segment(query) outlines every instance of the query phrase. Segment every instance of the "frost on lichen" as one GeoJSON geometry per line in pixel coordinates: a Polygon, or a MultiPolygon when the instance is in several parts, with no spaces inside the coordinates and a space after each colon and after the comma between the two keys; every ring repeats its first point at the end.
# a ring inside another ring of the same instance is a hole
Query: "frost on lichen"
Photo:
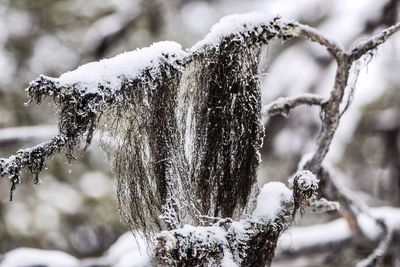
{"type": "Polygon", "coordinates": [[[180,214],[179,200],[173,192],[184,192],[184,180],[181,173],[184,169],[178,164],[184,161],[178,156],[182,155],[175,114],[176,104],[176,93],[182,72],[182,59],[185,54],[177,43],[161,42],[147,48],[123,54],[111,59],[87,64],[58,78],[41,77],[30,84],[28,91],[32,99],[39,103],[47,96],[52,96],[59,109],[59,134],[65,136],[67,156],[71,158],[74,151],[83,140],[88,146],[103,114],[108,126],[103,128],[111,138],[106,138],[112,142],[107,145],[114,172],[117,179],[118,199],[123,219],[134,229],[141,229],[145,232],[161,228],[162,221],[174,228],[180,214]],[[158,216],[163,213],[167,216],[162,220],[158,216]]]}
{"type": "Polygon", "coordinates": [[[189,112],[181,112],[187,146],[186,150],[195,151],[188,159],[191,181],[195,186],[196,195],[200,200],[202,214],[225,217],[234,217],[241,213],[248,202],[249,197],[255,184],[256,170],[260,160],[258,154],[262,144],[263,132],[263,127],[261,123],[261,99],[258,73],[259,57],[261,46],[268,43],[272,39],[277,37],[284,38],[290,37],[281,35],[282,27],[277,18],[269,23],[261,13],[229,16],[223,19],[213,27],[208,35],[191,49],[191,60],[188,60],[186,85],[188,89],[179,96],[183,103],[183,110],[189,112]]]}

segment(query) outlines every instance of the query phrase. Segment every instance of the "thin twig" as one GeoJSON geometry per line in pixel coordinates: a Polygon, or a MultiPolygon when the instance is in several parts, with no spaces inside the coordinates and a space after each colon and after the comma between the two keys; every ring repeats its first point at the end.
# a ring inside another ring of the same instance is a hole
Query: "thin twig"
{"type": "Polygon", "coordinates": [[[359,43],[359,44],[352,48],[352,49],[349,54],[351,61],[355,61],[356,60],[369,51],[374,49],[378,46],[386,41],[390,36],[394,34],[400,30],[400,22],[399,22],[394,25],[381,31],[368,39],[359,43]]]}
{"type": "Polygon", "coordinates": [[[298,96],[290,97],[281,97],[267,105],[263,107],[262,111],[264,115],[274,116],[279,115],[287,116],[289,114],[290,110],[298,106],[303,105],[307,105],[311,106],[314,105],[319,106],[323,106],[325,102],[324,98],[318,95],[312,94],[303,94],[298,96]]]}
{"type": "MultiPolygon", "coordinates": [[[[344,52],[344,51],[335,41],[331,40],[323,35],[314,28],[310,27],[311,26],[301,24],[297,22],[296,23],[292,23],[295,27],[295,29],[299,31],[298,32],[299,37],[301,37],[311,41],[314,42],[318,43],[327,49],[327,50],[336,60],[340,60],[343,58],[344,52]]],[[[287,23],[287,25],[292,25],[289,23],[287,23]]]]}
{"type": "Polygon", "coordinates": [[[367,241],[368,237],[364,233],[365,229],[363,229],[359,223],[358,219],[358,215],[361,213],[365,215],[374,221],[380,226],[383,232],[379,240],[379,244],[375,250],[365,259],[357,264],[357,267],[373,267],[377,265],[380,261],[387,250],[391,241],[393,233],[392,229],[389,227],[385,221],[372,215],[368,207],[359,201],[352,197],[354,195],[348,188],[344,188],[336,178],[324,168],[320,171],[323,173],[323,177],[331,182],[333,189],[331,193],[336,194],[339,201],[341,205],[342,211],[341,211],[348,224],[350,229],[354,232],[355,231],[357,236],[364,236],[367,241]]]}
{"type": "Polygon", "coordinates": [[[368,257],[361,261],[355,266],[358,267],[374,267],[378,265],[388,250],[393,236],[393,231],[389,225],[383,220],[376,219],[376,221],[380,226],[382,228],[383,232],[382,236],[378,245],[374,250],[368,257]]]}
{"type": "Polygon", "coordinates": [[[321,134],[320,134],[317,148],[309,162],[305,166],[305,168],[317,174],[321,168],[321,164],[329,150],[334,135],[339,124],[340,118],[343,113],[339,110],[342,103],[345,91],[349,82],[349,73],[353,63],[363,55],[374,49],[380,44],[384,43],[391,35],[400,30],[400,22],[394,26],[387,28],[371,38],[355,47],[350,53],[343,54],[339,57],[335,57],[338,65],[336,73],[335,82],[329,99],[323,109],[322,126],[321,134]]]}

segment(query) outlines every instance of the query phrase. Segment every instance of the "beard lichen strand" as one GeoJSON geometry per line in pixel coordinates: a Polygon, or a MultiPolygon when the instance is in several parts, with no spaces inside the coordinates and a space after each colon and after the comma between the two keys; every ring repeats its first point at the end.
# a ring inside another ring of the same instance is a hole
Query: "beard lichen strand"
{"type": "MultiPolygon", "coordinates": [[[[186,99],[191,102],[186,104],[192,107],[192,111],[185,120],[195,121],[194,128],[189,131],[194,135],[189,138],[194,142],[193,149],[195,153],[189,161],[191,173],[191,180],[195,187],[196,195],[201,201],[201,212],[210,216],[223,217],[237,216],[246,204],[252,187],[255,183],[256,171],[259,162],[258,153],[261,146],[263,130],[260,120],[261,101],[258,77],[258,61],[259,47],[241,38],[231,36],[224,39],[217,49],[211,50],[191,62],[188,67],[193,74],[188,78],[194,81],[187,83],[193,86],[186,99]]],[[[191,125],[189,122],[184,125],[191,125]]]]}
{"type": "Polygon", "coordinates": [[[182,72],[170,69],[166,65],[157,80],[150,78],[134,90],[129,90],[129,95],[125,96],[133,103],[127,108],[117,109],[113,116],[120,121],[115,129],[121,140],[112,156],[112,161],[114,172],[117,178],[118,196],[122,217],[132,230],[141,230],[146,236],[162,229],[170,229],[179,227],[183,216],[190,217],[191,210],[186,208],[192,200],[185,192],[190,191],[186,180],[187,174],[187,168],[184,164],[183,153],[183,143],[178,130],[176,117],[177,91],[182,72]]]}
{"type": "Polygon", "coordinates": [[[278,17],[274,20],[251,27],[243,26],[243,31],[222,36],[219,43],[199,42],[185,60],[187,65],[186,72],[191,73],[184,76],[188,81],[183,81],[186,87],[184,92],[180,89],[179,101],[184,105],[183,111],[191,111],[181,115],[185,146],[185,153],[189,166],[190,179],[194,186],[195,193],[201,207],[200,212],[211,216],[226,217],[238,216],[244,208],[251,209],[248,204],[249,194],[256,195],[256,170],[259,163],[259,151],[262,144],[263,128],[260,122],[260,114],[261,101],[258,74],[258,59],[261,46],[267,44],[271,39],[278,38],[285,40],[294,36],[296,31],[290,30],[296,25],[281,22],[278,17]]]}
{"type": "MultiPolygon", "coordinates": [[[[184,161],[179,158],[183,149],[179,143],[176,124],[177,123],[174,111],[176,102],[176,92],[182,71],[181,59],[177,58],[173,64],[169,61],[161,61],[158,66],[152,66],[146,69],[135,79],[129,80],[122,76],[120,78],[122,87],[116,90],[106,83],[98,85],[98,88],[87,93],[80,88],[80,84],[66,85],[60,85],[57,79],[42,76],[31,83],[28,92],[31,100],[39,103],[47,96],[52,96],[54,101],[59,107],[59,132],[66,137],[67,156],[72,160],[72,154],[83,140],[88,146],[102,114],[114,110],[118,118],[114,129],[122,141],[115,153],[110,153],[118,181],[118,196],[122,216],[132,229],[142,229],[145,233],[154,230],[159,230],[162,226],[159,216],[165,209],[169,211],[168,228],[179,227],[179,217],[181,216],[180,201],[188,201],[179,197],[178,192],[186,190],[183,177],[185,168],[177,165],[184,161]],[[177,215],[171,216],[174,211],[177,215]]],[[[167,58],[169,54],[161,54],[167,58]]]]}
{"type": "Polygon", "coordinates": [[[66,157],[71,161],[75,159],[73,155],[76,149],[82,142],[85,134],[86,136],[85,142],[85,147],[89,145],[92,139],[93,134],[97,126],[98,121],[103,111],[114,102],[115,98],[110,92],[111,89],[99,84],[99,92],[90,94],[82,95],[80,91],[76,85],[60,86],[57,79],[41,76],[31,83],[27,90],[31,101],[35,101],[38,105],[48,96],[52,97],[54,102],[58,107],[58,114],[59,118],[58,122],[59,134],[65,138],[66,157]]]}

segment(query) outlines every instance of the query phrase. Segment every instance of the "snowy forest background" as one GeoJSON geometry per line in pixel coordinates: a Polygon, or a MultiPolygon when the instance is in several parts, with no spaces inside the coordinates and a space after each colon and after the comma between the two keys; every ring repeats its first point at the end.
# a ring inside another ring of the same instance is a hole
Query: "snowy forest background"
{"type": "MultiPolygon", "coordinates": [[[[7,157],[20,148],[43,142],[56,134],[57,130],[54,106],[25,105],[27,83],[42,74],[55,77],[87,62],[113,56],[121,52],[147,46],[156,41],[171,40],[181,43],[184,48],[190,47],[204,36],[221,17],[229,14],[259,11],[295,20],[314,27],[346,48],[358,40],[399,21],[399,0],[334,1],[330,0],[284,0],[253,1],[219,0],[197,1],[186,0],[100,1],[68,0],[0,0],[0,157],[7,157]]],[[[50,161],[46,170],[41,175],[42,184],[33,188],[29,179],[19,186],[12,202],[8,202],[9,182],[4,178],[0,180],[0,253],[6,256],[0,267],[14,267],[10,256],[13,250],[22,247],[63,251],[73,256],[51,255],[69,261],[65,266],[93,266],[99,264],[122,267],[141,266],[146,260],[146,250],[139,252],[136,246],[143,246],[143,242],[134,240],[131,234],[124,234],[128,229],[120,220],[116,199],[115,183],[105,155],[97,146],[91,146],[88,151],[80,154],[76,162],[69,165],[61,155],[50,161]]],[[[343,116],[325,162],[331,166],[343,186],[360,205],[379,208],[371,209],[371,213],[387,218],[395,233],[385,258],[381,266],[400,266],[398,235],[400,230],[400,78],[400,35],[395,35],[378,49],[368,66],[362,68],[351,106],[343,116]]],[[[355,262],[367,256],[376,245],[379,230],[366,218],[361,218],[364,235],[358,237],[354,226],[336,211],[325,213],[306,212],[302,217],[297,217],[295,225],[282,234],[273,266],[353,266],[355,262]]],[[[267,104],[280,97],[297,95],[301,93],[317,93],[324,96],[328,95],[334,79],[335,63],[322,48],[309,42],[296,40],[286,42],[276,41],[263,50],[261,63],[263,104],[267,104]]],[[[276,116],[264,118],[266,134],[262,150],[262,163],[258,176],[260,185],[270,181],[284,181],[295,172],[300,160],[315,147],[320,125],[318,109],[305,106],[293,110],[288,117],[276,116]]],[[[13,258],[41,257],[40,251],[22,252],[13,258]]]]}

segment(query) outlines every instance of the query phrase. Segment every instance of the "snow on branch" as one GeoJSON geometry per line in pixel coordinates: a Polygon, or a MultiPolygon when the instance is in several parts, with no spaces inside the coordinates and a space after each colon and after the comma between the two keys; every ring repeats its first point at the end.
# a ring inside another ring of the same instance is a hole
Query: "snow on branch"
{"type": "Polygon", "coordinates": [[[378,245],[371,254],[366,258],[359,262],[356,266],[357,267],[374,267],[378,265],[388,250],[391,243],[391,241],[393,237],[393,229],[389,226],[387,224],[384,220],[380,219],[376,219],[376,221],[380,226],[382,230],[383,234],[382,232],[378,245]]]}
{"type": "MultiPolygon", "coordinates": [[[[131,157],[133,149],[139,150],[136,143],[140,143],[139,137],[147,141],[146,136],[138,137],[141,132],[136,129],[144,125],[134,124],[134,129],[129,128],[123,129],[126,123],[121,122],[125,119],[129,120],[142,120],[150,114],[139,114],[136,109],[140,106],[144,109],[151,104],[156,105],[150,102],[154,92],[161,94],[162,92],[169,93],[168,87],[176,88],[182,71],[182,58],[185,54],[181,49],[180,45],[172,42],[159,42],[150,47],[122,54],[113,58],[83,65],[76,70],[64,74],[57,78],[53,78],[42,76],[32,82],[27,90],[31,100],[40,104],[45,97],[51,97],[59,108],[59,134],[50,141],[29,149],[22,150],[8,159],[1,159],[0,169],[2,176],[9,175],[12,185],[12,192],[21,180],[21,172],[23,168],[28,168],[36,177],[45,165],[45,160],[56,152],[65,151],[69,159],[73,160],[73,153],[82,141],[89,146],[95,130],[103,113],[113,113],[116,126],[122,126],[117,131],[121,130],[121,134],[125,136],[119,146],[126,150],[120,150],[114,158],[131,157]]],[[[155,99],[168,103],[168,99],[158,95],[155,99]]],[[[161,114],[156,113],[160,110],[153,110],[153,117],[158,117],[162,120],[161,114]]],[[[154,140],[158,127],[153,125],[152,135],[154,140]]],[[[158,160],[162,160],[166,156],[162,155],[158,160]]],[[[151,197],[156,200],[161,197],[151,197]]],[[[158,105],[160,109],[164,105],[158,105]]],[[[119,165],[113,168],[118,169],[119,165]]],[[[143,173],[144,177],[149,176],[143,173]]]]}
{"type": "Polygon", "coordinates": [[[261,101],[258,72],[258,63],[261,46],[267,44],[273,39],[280,39],[285,40],[296,37],[300,37],[324,44],[334,45],[330,42],[325,42],[326,38],[317,38],[318,32],[309,27],[293,22],[286,22],[277,17],[270,21],[263,13],[251,13],[247,14],[227,16],[214,26],[206,37],[189,50],[189,55],[184,59],[186,70],[181,84],[190,90],[178,90],[183,93],[180,95],[182,110],[179,121],[183,121],[185,136],[185,151],[188,156],[189,169],[192,174],[191,181],[196,187],[196,195],[200,201],[200,214],[210,214],[217,217],[237,217],[246,206],[255,185],[256,169],[259,163],[259,151],[261,147],[263,134],[263,127],[260,122],[261,114],[261,101]]]}

